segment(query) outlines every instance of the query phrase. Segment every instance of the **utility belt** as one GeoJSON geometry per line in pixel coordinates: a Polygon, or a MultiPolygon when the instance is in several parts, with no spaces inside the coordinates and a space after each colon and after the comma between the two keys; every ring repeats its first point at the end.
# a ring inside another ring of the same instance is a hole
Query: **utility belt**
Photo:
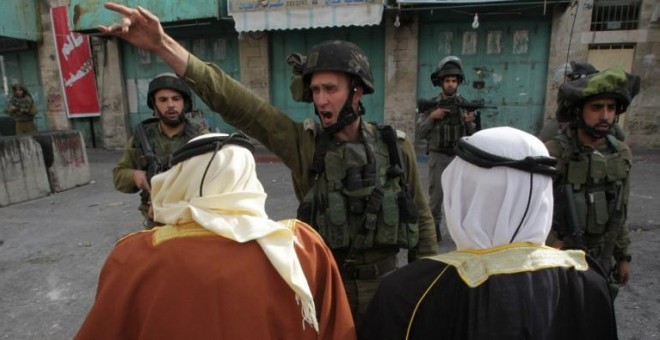
{"type": "Polygon", "coordinates": [[[396,269],[397,261],[396,256],[391,256],[382,260],[369,264],[362,264],[360,265],[348,263],[343,265],[341,269],[341,275],[344,280],[372,280],[382,276],[396,269]]]}

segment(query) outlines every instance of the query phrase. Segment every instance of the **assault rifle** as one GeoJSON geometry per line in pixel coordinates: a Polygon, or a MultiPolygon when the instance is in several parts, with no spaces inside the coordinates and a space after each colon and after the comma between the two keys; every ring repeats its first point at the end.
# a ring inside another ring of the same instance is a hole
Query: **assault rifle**
{"type": "Polygon", "coordinates": [[[443,108],[449,110],[449,115],[450,119],[461,119],[461,111],[471,112],[475,112],[475,123],[477,131],[481,129],[481,118],[480,113],[478,110],[486,108],[498,108],[495,106],[486,106],[484,100],[470,101],[462,101],[457,97],[451,97],[440,100],[430,99],[420,99],[417,103],[417,112],[426,114],[438,108],[443,108]]]}
{"type": "Polygon", "coordinates": [[[451,112],[461,112],[457,109],[461,109],[465,111],[470,112],[476,111],[480,109],[487,108],[498,108],[495,106],[489,106],[485,105],[485,100],[467,101],[461,101],[457,98],[451,98],[439,100],[429,99],[420,99],[417,103],[417,111],[420,113],[427,113],[439,107],[447,109],[451,112]]]}
{"type": "Polygon", "coordinates": [[[167,170],[164,165],[160,162],[158,158],[154,152],[147,138],[144,126],[145,123],[150,123],[151,119],[141,123],[136,126],[135,133],[134,141],[137,148],[141,150],[142,156],[146,159],[147,163],[146,175],[149,182],[150,183],[152,177],[155,175],[167,170]]]}

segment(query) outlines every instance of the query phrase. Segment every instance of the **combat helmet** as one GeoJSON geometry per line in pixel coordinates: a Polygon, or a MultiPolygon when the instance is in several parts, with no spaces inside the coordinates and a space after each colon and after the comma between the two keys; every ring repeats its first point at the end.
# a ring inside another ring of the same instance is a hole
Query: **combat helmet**
{"type": "Polygon", "coordinates": [[[611,98],[615,99],[617,103],[616,114],[618,115],[626,111],[630,103],[640,90],[640,79],[638,76],[629,74],[618,68],[614,68],[587,75],[579,79],[562,84],[559,88],[557,118],[560,121],[572,121],[581,117],[580,113],[585,102],[588,100],[599,98],[611,98]]]}
{"type": "Polygon", "coordinates": [[[309,87],[313,73],[321,71],[339,71],[344,72],[352,76],[355,80],[359,81],[364,90],[364,94],[370,94],[374,92],[373,78],[367,56],[358,46],[348,41],[334,40],[323,42],[314,46],[306,57],[304,68],[302,74],[305,87],[309,87]]]}
{"type": "Polygon", "coordinates": [[[157,91],[161,89],[170,89],[175,90],[183,95],[184,103],[183,114],[192,111],[192,92],[188,85],[181,79],[173,73],[162,73],[155,77],[149,84],[147,98],[147,104],[149,108],[153,110],[155,106],[154,103],[154,96],[157,91]]]}
{"type": "MultiPolygon", "coordinates": [[[[330,40],[313,46],[306,58],[302,72],[303,89],[309,89],[311,85],[311,79],[314,73],[325,71],[344,72],[350,76],[350,86],[354,88],[357,84],[363,88],[363,94],[370,94],[374,92],[373,78],[367,56],[357,45],[347,41],[335,40],[330,40]]],[[[349,91],[349,95],[338,117],[337,122],[330,126],[323,127],[324,131],[331,133],[335,133],[353,122],[366,111],[360,101],[357,113],[352,106],[355,91],[349,91]]],[[[314,101],[310,93],[306,96],[302,96],[305,101],[314,101]]],[[[320,114],[315,107],[316,115],[320,114]]]]}
{"type": "Polygon", "coordinates": [[[640,79],[638,76],[629,74],[618,68],[615,68],[592,74],[574,81],[566,83],[560,86],[558,97],[558,121],[568,121],[573,128],[582,130],[590,136],[594,138],[603,138],[608,133],[610,133],[618,120],[620,114],[624,113],[627,109],[630,103],[640,89],[640,79]],[[588,100],[603,99],[614,99],[616,103],[616,117],[606,133],[593,127],[586,124],[582,112],[584,105],[588,100]]]}
{"type": "Polygon", "coordinates": [[[449,56],[444,58],[439,62],[437,67],[435,71],[431,74],[431,78],[432,84],[436,87],[441,87],[442,85],[443,78],[447,76],[455,76],[458,78],[458,82],[462,83],[464,79],[463,67],[462,62],[459,57],[453,56],[449,56]]]}

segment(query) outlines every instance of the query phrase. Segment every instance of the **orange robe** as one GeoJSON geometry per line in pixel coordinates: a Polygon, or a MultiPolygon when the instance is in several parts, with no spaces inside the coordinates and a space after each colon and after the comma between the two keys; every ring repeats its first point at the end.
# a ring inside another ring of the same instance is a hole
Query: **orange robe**
{"type": "Polygon", "coordinates": [[[296,301],[294,292],[277,273],[256,241],[241,244],[214,234],[195,223],[176,226],[166,226],[129,235],[118,242],[106,261],[100,275],[96,300],[75,338],[80,339],[347,339],[355,339],[355,328],[338,269],[331,253],[318,234],[308,226],[299,221],[288,221],[295,224],[294,233],[297,238],[296,252],[314,298],[319,326],[319,334],[308,324],[303,324],[301,307],[296,301]]]}

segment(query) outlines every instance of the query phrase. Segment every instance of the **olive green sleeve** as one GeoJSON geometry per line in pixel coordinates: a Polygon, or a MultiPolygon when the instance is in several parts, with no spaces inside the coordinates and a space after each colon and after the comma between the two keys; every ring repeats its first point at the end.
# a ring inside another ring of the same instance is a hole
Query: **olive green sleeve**
{"type": "Polygon", "coordinates": [[[434,222],[426,193],[422,186],[421,179],[419,175],[415,151],[410,141],[405,139],[401,145],[402,152],[405,165],[405,173],[407,177],[408,190],[418,208],[419,216],[418,224],[419,228],[419,240],[418,245],[414,248],[409,250],[408,257],[409,263],[419,258],[435,255],[439,253],[434,222]]]}
{"type": "Polygon", "coordinates": [[[127,143],[121,158],[113,169],[113,184],[118,191],[126,193],[135,193],[139,191],[135,184],[133,177],[133,173],[135,169],[140,169],[139,164],[138,153],[133,147],[133,140],[131,136],[127,143]]]}
{"type": "Polygon", "coordinates": [[[420,139],[429,139],[433,124],[434,124],[434,119],[430,118],[428,112],[426,113],[421,113],[417,114],[417,119],[416,123],[417,129],[417,134],[420,139]]]}
{"type": "MultiPolygon", "coordinates": [[[[562,173],[564,169],[564,162],[561,158],[562,153],[563,153],[561,145],[558,141],[552,139],[544,143],[548,151],[550,156],[557,159],[557,165],[555,166],[559,173],[558,177],[554,179],[553,187],[557,188],[561,182],[562,173]]],[[[557,197],[554,198],[553,226],[548,235],[546,240],[546,244],[551,246],[558,240],[564,239],[562,234],[561,236],[555,228],[557,224],[561,224],[561,216],[558,216],[559,213],[558,208],[560,205],[557,201],[557,197]]]]}
{"type": "Polygon", "coordinates": [[[556,166],[557,170],[561,173],[563,170],[565,165],[565,161],[562,159],[563,149],[561,145],[557,140],[551,139],[545,143],[545,145],[549,153],[549,155],[557,160],[557,164],[556,166]]]}
{"type": "Polygon", "coordinates": [[[288,116],[256,95],[237,81],[229,76],[216,65],[203,62],[191,54],[188,63],[184,78],[196,94],[215,112],[221,115],[225,122],[241,130],[249,136],[256,139],[269,150],[282,159],[284,163],[292,172],[296,194],[300,200],[309,187],[307,176],[308,168],[314,153],[314,136],[304,129],[302,123],[294,121],[288,116]]]}

